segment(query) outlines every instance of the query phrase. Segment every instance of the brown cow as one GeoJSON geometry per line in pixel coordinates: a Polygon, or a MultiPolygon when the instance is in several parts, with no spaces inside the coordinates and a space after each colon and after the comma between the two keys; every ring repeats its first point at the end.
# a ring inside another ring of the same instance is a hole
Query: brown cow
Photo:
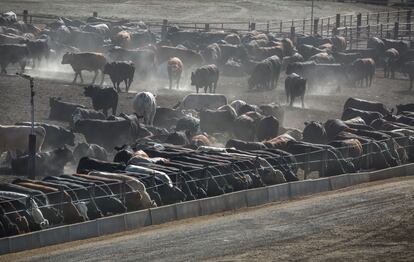
{"type": "Polygon", "coordinates": [[[83,83],[82,70],[93,71],[95,74],[91,84],[94,84],[99,71],[101,71],[102,75],[101,81],[100,85],[102,85],[104,78],[103,70],[105,65],[106,65],[107,61],[104,55],[100,53],[94,53],[86,52],[84,53],[80,53],[76,54],[72,53],[66,53],[62,59],[61,64],[70,64],[75,72],[75,77],[72,83],[76,83],[77,77],[79,75],[82,83],[83,83]]]}
{"type": "Polygon", "coordinates": [[[350,71],[353,82],[354,80],[355,86],[359,86],[362,87],[365,79],[366,83],[366,87],[370,87],[372,83],[373,76],[375,75],[375,61],[371,58],[361,58],[363,59],[358,59],[353,62],[350,66],[350,71]]]}
{"type": "Polygon", "coordinates": [[[6,199],[0,198],[0,206],[3,208],[11,222],[12,222],[17,226],[19,233],[25,233],[30,232],[30,229],[29,224],[26,218],[26,217],[20,215],[15,208],[12,203],[6,199]]]}
{"type": "Polygon", "coordinates": [[[176,80],[177,89],[179,89],[179,84],[181,76],[183,69],[183,64],[181,60],[177,57],[174,57],[169,59],[167,64],[167,68],[169,79],[169,88],[172,89],[172,84],[173,80],[176,80]]]}
{"type": "Polygon", "coordinates": [[[73,223],[84,222],[85,220],[80,214],[75,205],[71,202],[72,200],[68,193],[65,191],[60,191],[57,189],[47,186],[37,184],[28,182],[17,182],[16,184],[27,188],[32,189],[38,190],[46,194],[49,201],[56,208],[61,208],[63,212],[64,220],[65,223],[69,224],[73,223]]]}

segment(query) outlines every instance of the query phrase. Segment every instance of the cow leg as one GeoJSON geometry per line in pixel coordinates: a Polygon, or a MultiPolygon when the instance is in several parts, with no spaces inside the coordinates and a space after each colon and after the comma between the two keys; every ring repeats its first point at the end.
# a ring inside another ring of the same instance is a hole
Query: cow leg
{"type": "MultiPolygon", "coordinates": [[[[127,90],[128,90],[128,79],[125,79],[124,81],[126,89],[127,90]]],[[[127,92],[129,91],[125,91],[127,92]]]]}
{"type": "Polygon", "coordinates": [[[304,108],[304,94],[303,96],[302,94],[301,99],[302,108],[304,108]]]}
{"type": "Polygon", "coordinates": [[[169,89],[172,89],[172,78],[173,77],[169,76],[169,89]]]}
{"type": "Polygon", "coordinates": [[[177,89],[179,89],[180,76],[178,76],[177,79],[177,89]]]}
{"type": "Polygon", "coordinates": [[[6,67],[8,66],[3,64],[1,66],[1,73],[4,74],[2,73],[7,74],[6,67]]]}
{"type": "Polygon", "coordinates": [[[25,70],[26,64],[26,63],[25,59],[24,61],[19,62],[22,74],[25,70]]]}
{"type": "Polygon", "coordinates": [[[100,86],[102,86],[104,81],[105,75],[103,72],[103,70],[99,70],[98,69],[98,73],[100,71],[101,73],[101,79],[100,86]]]}
{"type": "Polygon", "coordinates": [[[290,98],[290,107],[293,107],[294,100],[294,96],[291,95],[290,98]]]}
{"type": "Polygon", "coordinates": [[[98,74],[98,72],[96,69],[94,72],[94,76],[91,84],[93,85],[94,84],[98,74]]]}
{"type": "Polygon", "coordinates": [[[76,83],[76,82],[79,72],[75,72],[75,76],[73,81],[72,82],[72,83],[76,83]]]}
{"type": "Polygon", "coordinates": [[[81,80],[81,83],[85,82],[84,81],[82,76],[82,72],[80,70],[79,73],[78,73],[81,80]]]}
{"type": "Polygon", "coordinates": [[[108,110],[109,109],[105,108],[103,109],[103,113],[105,116],[106,118],[108,115],[108,110]]]}
{"type": "Polygon", "coordinates": [[[113,88],[119,92],[119,90],[118,89],[115,81],[112,81],[113,85],[113,88]]]}
{"type": "Polygon", "coordinates": [[[207,92],[208,86],[204,86],[204,90],[206,94],[207,92]]]}

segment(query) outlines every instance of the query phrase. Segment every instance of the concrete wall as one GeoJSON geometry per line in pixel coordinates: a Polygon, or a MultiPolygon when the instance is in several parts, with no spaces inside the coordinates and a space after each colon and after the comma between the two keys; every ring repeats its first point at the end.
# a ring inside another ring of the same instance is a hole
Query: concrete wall
{"type": "Polygon", "coordinates": [[[0,254],[12,253],[61,243],[106,235],[176,220],[206,215],[232,210],[260,205],[271,202],[281,201],[327,191],[339,189],[362,183],[395,177],[414,175],[414,164],[400,166],[371,172],[348,174],[312,180],[307,180],[247,190],[232,193],[214,197],[191,201],[118,215],[66,226],[57,227],[41,231],[10,237],[0,239],[0,254]]]}

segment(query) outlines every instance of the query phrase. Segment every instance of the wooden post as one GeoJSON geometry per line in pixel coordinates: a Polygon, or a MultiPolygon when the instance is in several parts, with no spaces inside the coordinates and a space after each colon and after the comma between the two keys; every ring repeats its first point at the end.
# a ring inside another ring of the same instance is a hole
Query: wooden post
{"type": "Polygon", "coordinates": [[[166,40],[167,32],[168,20],[166,19],[164,19],[162,23],[161,34],[161,38],[163,41],[166,40]]]}
{"type": "Polygon", "coordinates": [[[307,178],[307,176],[310,171],[310,155],[311,153],[309,148],[307,148],[306,150],[305,148],[306,156],[306,166],[304,172],[304,180],[308,179],[307,178]]]}
{"type": "Polygon", "coordinates": [[[306,26],[305,28],[306,23],[306,19],[303,19],[303,34],[305,34],[305,31],[306,29],[305,30],[306,26]]]}
{"type": "Polygon", "coordinates": [[[314,24],[313,33],[315,36],[318,32],[318,30],[319,18],[315,18],[314,20],[314,24]]]}
{"type": "Polygon", "coordinates": [[[345,14],[344,19],[344,27],[348,27],[347,26],[346,20],[348,19],[346,19],[347,17],[345,14]]]}
{"type": "Polygon", "coordinates": [[[350,28],[349,35],[350,41],[349,39],[350,45],[350,49],[352,49],[353,41],[352,32],[352,28],[350,28]]]}
{"type": "Polygon", "coordinates": [[[353,15],[350,15],[350,27],[352,27],[353,21],[353,15]]]}
{"type": "Polygon", "coordinates": [[[369,13],[366,14],[367,19],[367,23],[365,24],[369,25],[369,21],[370,17],[369,13]]]}
{"type": "Polygon", "coordinates": [[[399,22],[395,22],[394,25],[394,39],[398,39],[399,27],[399,22]]]}
{"type": "Polygon", "coordinates": [[[321,19],[321,24],[320,28],[321,27],[320,31],[321,33],[322,38],[323,36],[323,19],[321,19]]]}
{"type": "Polygon", "coordinates": [[[367,25],[367,37],[369,40],[370,36],[370,25],[367,25]]]}
{"type": "Polygon", "coordinates": [[[397,15],[397,22],[400,22],[400,11],[398,8],[397,15]]]}
{"type": "Polygon", "coordinates": [[[407,11],[406,22],[407,26],[406,27],[407,32],[411,32],[411,17],[412,11],[411,9],[407,11]]]}
{"type": "Polygon", "coordinates": [[[281,20],[280,25],[280,33],[282,33],[283,22],[281,20]]]}
{"type": "Polygon", "coordinates": [[[362,15],[363,14],[359,13],[357,15],[357,36],[356,34],[357,39],[357,41],[360,35],[360,28],[362,24],[362,15]]]}
{"type": "Polygon", "coordinates": [[[210,27],[208,23],[206,23],[205,26],[205,31],[209,31],[210,29],[210,27]]]}
{"type": "Polygon", "coordinates": [[[270,28],[269,21],[267,21],[266,30],[268,34],[270,32],[270,28]]]}
{"type": "Polygon", "coordinates": [[[328,18],[327,31],[327,36],[329,36],[330,32],[330,17],[328,18]]]}
{"type": "Polygon", "coordinates": [[[250,30],[252,31],[256,30],[256,22],[255,24],[254,22],[250,24],[250,30]]]}
{"type": "Polygon", "coordinates": [[[390,14],[388,10],[387,15],[387,34],[389,29],[389,28],[390,14]]]}
{"type": "Polygon", "coordinates": [[[381,22],[380,27],[380,36],[382,39],[383,35],[383,25],[381,22]]]}
{"type": "Polygon", "coordinates": [[[94,11],[93,13],[93,17],[98,17],[98,12],[94,11]]]}
{"type": "Polygon", "coordinates": [[[23,22],[27,24],[28,22],[28,10],[23,10],[23,22]]]}
{"type": "Polygon", "coordinates": [[[380,13],[377,13],[377,26],[380,22],[380,13]]]}
{"type": "Polygon", "coordinates": [[[340,27],[341,26],[340,21],[340,14],[336,14],[336,20],[335,27],[336,29],[340,27]]]}
{"type": "Polygon", "coordinates": [[[294,41],[295,39],[295,27],[292,26],[290,32],[290,39],[293,41],[291,42],[296,42],[294,41]]]}

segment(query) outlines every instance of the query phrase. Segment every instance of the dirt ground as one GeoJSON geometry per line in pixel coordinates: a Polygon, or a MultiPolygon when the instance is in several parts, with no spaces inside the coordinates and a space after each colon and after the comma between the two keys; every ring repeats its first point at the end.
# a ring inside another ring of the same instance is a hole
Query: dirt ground
{"type": "MultiPolygon", "coordinates": [[[[384,79],[382,69],[377,69],[376,77],[371,88],[349,88],[343,87],[339,92],[334,86],[329,84],[323,87],[318,87],[313,90],[308,90],[305,99],[305,109],[300,108],[299,101],[292,107],[286,107],[285,119],[283,126],[303,129],[304,121],[315,120],[324,121],[331,118],[340,118],[345,100],[351,96],[371,100],[376,100],[384,103],[391,108],[400,103],[414,102],[414,92],[409,92],[409,80],[399,73],[396,80],[384,79]]],[[[74,74],[62,66],[63,71],[56,71],[28,70],[29,74],[35,76],[35,88],[36,92],[35,101],[35,120],[48,122],[49,108],[49,97],[61,97],[65,101],[79,103],[92,108],[90,99],[83,96],[83,85],[72,85],[71,81],[74,74]]],[[[30,121],[30,93],[27,81],[13,75],[0,75],[0,124],[12,124],[18,121],[30,121]]],[[[195,91],[195,88],[190,86],[188,75],[182,82],[182,88],[178,90],[169,90],[166,79],[141,81],[136,77],[129,93],[122,92],[119,99],[118,112],[132,113],[132,100],[136,92],[144,90],[154,92],[157,96],[157,102],[158,106],[170,107],[174,106],[186,95],[195,91]]],[[[217,92],[226,95],[229,102],[239,98],[251,104],[260,104],[274,102],[285,104],[284,81],[284,73],[279,82],[276,90],[253,92],[247,91],[247,77],[234,78],[222,76],[219,81],[217,92]]],[[[111,86],[108,76],[105,80],[104,85],[111,86]]],[[[91,74],[84,73],[87,77],[84,82],[89,81],[91,74]]],[[[9,70],[10,74],[14,74],[14,70],[9,70]]],[[[66,123],[51,122],[62,125],[66,123]]]]}
{"type": "MultiPolygon", "coordinates": [[[[192,0],[177,1],[153,0],[91,0],[87,1],[79,0],[56,0],[52,1],[48,0],[1,0],[0,11],[7,11],[12,10],[21,13],[24,8],[35,14],[50,14],[73,17],[90,17],[93,11],[97,11],[101,17],[121,17],[131,19],[144,19],[159,20],[166,19],[176,21],[206,22],[223,21],[255,21],[280,20],[301,19],[305,17],[310,17],[310,13],[311,1],[252,0],[236,0],[222,1],[216,0],[212,1],[192,0]]],[[[388,7],[377,5],[372,5],[349,3],[341,3],[326,1],[315,1],[314,12],[316,17],[322,17],[331,16],[337,13],[361,13],[381,11],[388,7]]]]}

